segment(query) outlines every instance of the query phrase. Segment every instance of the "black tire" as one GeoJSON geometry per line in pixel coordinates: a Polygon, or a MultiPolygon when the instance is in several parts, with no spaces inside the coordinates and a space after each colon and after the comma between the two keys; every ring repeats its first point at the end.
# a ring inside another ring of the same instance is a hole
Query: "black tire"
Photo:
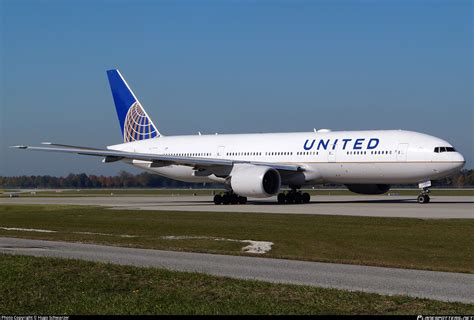
{"type": "Polygon", "coordinates": [[[214,201],[215,205],[219,205],[222,204],[222,196],[218,194],[214,196],[214,201]]]}
{"type": "Polygon", "coordinates": [[[310,197],[309,193],[303,193],[302,195],[302,199],[303,203],[309,203],[310,201],[310,197]]]}
{"type": "Polygon", "coordinates": [[[278,203],[281,204],[285,204],[286,200],[286,197],[284,193],[279,193],[277,197],[278,203]]]}
{"type": "Polygon", "coordinates": [[[239,200],[239,198],[238,200],[239,196],[235,194],[231,194],[233,195],[230,195],[230,200],[231,204],[238,204],[239,200]]]}
{"type": "Polygon", "coordinates": [[[288,204],[293,204],[295,199],[294,194],[292,193],[287,193],[285,197],[287,205],[288,204]]]}
{"type": "Polygon", "coordinates": [[[238,203],[241,204],[246,204],[247,202],[247,197],[239,196],[238,199],[238,203]]]}
{"type": "Polygon", "coordinates": [[[425,195],[422,194],[417,197],[417,202],[421,204],[426,203],[425,200],[425,195]]]}
{"type": "Polygon", "coordinates": [[[303,200],[302,199],[302,194],[298,192],[296,194],[295,192],[294,199],[294,203],[297,204],[301,204],[303,200]]]}
{"type": "Polygon", "coordinates": [[[429,203],[430,202],[430,198],[429,195],[425,195],[425,198],[424,203],[429,203]]]}
{"type": "Polygon", "coordinates": [[[230,204],[231,200],[231,198],[229,194],[225,194],[222,198],[222,202],[225,206],[226,205],[230,204]]]}

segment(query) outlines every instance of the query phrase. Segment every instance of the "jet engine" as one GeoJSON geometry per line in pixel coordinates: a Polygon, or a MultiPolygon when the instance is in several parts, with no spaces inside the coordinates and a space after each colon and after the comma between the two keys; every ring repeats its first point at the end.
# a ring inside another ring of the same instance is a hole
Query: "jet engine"
{"type": "Polygon", "coordinates": [[[262,198],[273,196],[278,192],[281,186],[281,178],[279,172],[271,167],[242,164],[238,164],[233,167],[231,174],[230,184],[233,191],[240,196],[244,196],[262,198]]]}
{"type": "Polygon", "coordinates": [[[385,193],[390,190],[390,185],[384,184],[347,184],[346,187],[352,192],[360,194],[372,195],[381,194],[385,193]]]}

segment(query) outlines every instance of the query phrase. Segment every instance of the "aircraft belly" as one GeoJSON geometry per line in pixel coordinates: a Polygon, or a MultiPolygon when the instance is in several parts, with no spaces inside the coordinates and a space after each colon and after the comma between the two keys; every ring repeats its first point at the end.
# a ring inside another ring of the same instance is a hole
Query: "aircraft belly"
{"type": "Polygon", "coordinates": [[[437,179],[446,176],[446,170],[449,170],[450,164],[423,162],[402,162],[398,163],[392,162],[391,163],[328,163],[320,164],[319,169],[325,181],[331,183],[383,183],[387,184],[416,183],[420,181],[437,179]]]}

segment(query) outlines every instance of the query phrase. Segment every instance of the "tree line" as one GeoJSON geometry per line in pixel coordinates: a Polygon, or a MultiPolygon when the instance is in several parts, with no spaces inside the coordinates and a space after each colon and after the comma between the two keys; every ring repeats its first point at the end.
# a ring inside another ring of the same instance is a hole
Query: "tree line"
{"type": "MultiPolygon", "coordinates": [[[[146,172],[135,175],[121,170],[118,175],[113,176],[93,175],[88,175],[84,173],[76,174],[70,174],[64,177],[58,177],[46,175],[30,176],[14,176],[10,177],[4,176],[0,176],[0,188],[204,188],[214,188],[219,185],[214,184],[190,183],[173,180],[146,172]]],[[[474,187],[474,170],[469,170],[465,169],[447,178],[435,181],[432,184],[437,187],[474,187]]]]}
{"type": "Polygon", "coordinates": [[[121,170],[118,175],[113,176],[95,175],[89,175],[84,173],[76,174],[72,173],[64,177],[58,177],[46,175],[30,176],[14,176],[10,177],[0,176],[0,187],[3,188],[183,188],[198,187],[202,188],[204,184],[188,183],[174,180],[145,172],[135,175],[121,170]]]}

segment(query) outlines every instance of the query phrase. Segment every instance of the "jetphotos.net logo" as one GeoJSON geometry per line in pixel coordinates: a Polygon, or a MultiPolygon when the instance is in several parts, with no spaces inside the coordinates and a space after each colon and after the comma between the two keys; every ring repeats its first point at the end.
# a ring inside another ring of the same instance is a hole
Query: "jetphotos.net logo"
{"type": "Polygon", "coordinates": [[[474,320],[474,316],[439,316],[429,315],[425,316],[421,315],[417,315],[417,320],[474,320]]]}

